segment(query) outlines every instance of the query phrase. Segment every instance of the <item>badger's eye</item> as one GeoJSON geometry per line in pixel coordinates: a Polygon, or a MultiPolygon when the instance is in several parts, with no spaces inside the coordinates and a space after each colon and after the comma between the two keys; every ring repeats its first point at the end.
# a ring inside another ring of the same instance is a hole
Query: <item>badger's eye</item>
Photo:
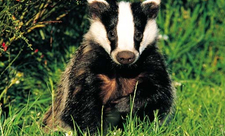
{"type": "Polygon", "coordinates": [[[140,41],[141,41],[143,36],[141,32],[140,31],[136,31],[134,36],[135,38],[135,40],[140,41]]]}
{"type": "Polygon", "coordinates": [[[111,40],[115,40],[116,38],[116,34],[114,30],[110,30],[108,33],[108,38],[111,40]]]}

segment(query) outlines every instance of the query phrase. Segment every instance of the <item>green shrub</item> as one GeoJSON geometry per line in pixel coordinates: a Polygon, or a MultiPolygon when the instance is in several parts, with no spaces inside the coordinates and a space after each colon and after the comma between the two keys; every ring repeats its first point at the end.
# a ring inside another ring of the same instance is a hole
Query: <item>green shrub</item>
{"type": "MultiPolygon", "coordinates": [[[[64,65],[60,65],[68,60],[72,55],[68,53],[69,49],[74,51],[76,46],[78,46],[83,34],[87,28],[86,9],[84,4],[79,1],[73,1],[71,0],[66,2],[61,0],[54,1],[50,0],[30,1],[21,0],[11,1],[0,1],[0,46],[0,75],[1,79],[0,84],[0,100],[3,101],[4,105],[12,101],[16,103],[26,101],[27,96],[34,94],[38,95],[40,92],[38,89],[47,87],[46,83],[46,79],[48,79],[52,72],[60,70],[58,69],[63,69],[64,65]]],[[[58,81],[58,78],[54,78],[54,83],[58,81]]]]}

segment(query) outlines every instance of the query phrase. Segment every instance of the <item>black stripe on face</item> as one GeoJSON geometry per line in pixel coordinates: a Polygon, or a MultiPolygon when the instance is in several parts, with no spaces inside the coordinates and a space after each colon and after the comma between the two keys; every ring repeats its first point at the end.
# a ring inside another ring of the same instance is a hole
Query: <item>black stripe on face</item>
{"type": "Polygon", "coordinates": [[[101,17],[101,21],[104,25],[106,29],[108,38],[111,43],[111,53],[117,46],[117,42],[118,40],[117,33],[116,29],[118,21],[118,6],[114,0],[112,1],[108,1],[108,2],[110,6],[110,8],[106,11],[102,13],[101,17]]]}
{"type": "Polygon", "coordinates": [[[133,15],[133,19],[135,20],[133,20],[135,25],[134,28],[135,26],[134,38],[134,42],[135,46],[134,44],[136,50],[139,51],[140,44],[142,40],[143,36],[143,35],[147,21],[148,18],[147,17],[143,12],[142,10],[141,3],[139,2],[137,3],[133,3],[131,4],[131,8],[133,15]]]}

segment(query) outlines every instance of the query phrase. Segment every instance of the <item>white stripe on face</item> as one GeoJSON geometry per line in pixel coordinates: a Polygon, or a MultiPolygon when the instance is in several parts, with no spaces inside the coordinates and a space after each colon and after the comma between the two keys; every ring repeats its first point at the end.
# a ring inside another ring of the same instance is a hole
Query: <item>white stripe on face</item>
{"type": "Polygon", "coordinates": [[[133,17],[131,9],[130,3],[126,2],[120,2],[118,5],[119,9],[118,20],[117,30],[118,38],[118,47],[116,47],[120,50],[134,51],[135,50],[134,47],[134,26],[133,17]]]}
{"type": "Polygon", "coordinates": [[[108,6],[108,3],[104,0],[87,0],[89,4],[90,3],[97,2],[101,2],[107,4],[108,6]]]}
{"type": "Polygon", "coordinates": [[[140,44],[139,53],[141,54],[145,49],[148,45],[154,42],[157,36],[158,32],[156,21],[153,19],[152,20],[148,20],[145,28],[143,38],[141,43],[140,44]]]}
{"type": "Polygon", "coordinates": [[[134,39],[135,25],[133,21],[133,16],[130,3],[126,2],[119,2],[118,5],[118,19],[117,30],[117,34],[118,38],[117,45],[116,49],[115,49],[111,52],[111,56],[112,60],[118,64],[120,64],[117,59],[117,56],[119,52],[125,51],[129,51],[135,54],[135,59],[133,63],[134,63],[138,60],[139,56],[139,52],[135,49],[134,44],[134,39]]]}
{"type": "Polygon", "coordinates": [[[160,4],[161,0],[145,0],[143,3],[143,4],[150,3],[152,2],[157,4],[158,6],[160,4]]]}
{"type": "Polygon", "coordinates": [[[103,47],[108,54],[110,54],[111,50],[110,42],[107,37],[107,33],[105,28],[103,24],[98,20],[93,20],[92,19],[90,28],[88,32],[85,36],[86,39],[92,40],[94,39],[99,45],[103,47]]]}

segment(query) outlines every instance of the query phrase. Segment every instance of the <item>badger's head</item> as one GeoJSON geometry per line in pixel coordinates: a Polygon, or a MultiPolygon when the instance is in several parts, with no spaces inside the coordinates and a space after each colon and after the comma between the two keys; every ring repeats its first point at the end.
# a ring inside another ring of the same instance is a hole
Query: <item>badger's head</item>
{"type": "Polygon", "coordinates": [[[131,65],[135,63],[146,48],[148,46],[155,42],[157,35],[158,31],[155,18],[156,18],[159,8],[160,0],[147,0],[143,2],[134,3],[124,2],[117,2],[114,0],[88,0],[89,7],[91,19],[91,25],[86,37],[89,37],[105,49],[105,50],[110,56],[114,62],[120,65],[131,65]]]}

